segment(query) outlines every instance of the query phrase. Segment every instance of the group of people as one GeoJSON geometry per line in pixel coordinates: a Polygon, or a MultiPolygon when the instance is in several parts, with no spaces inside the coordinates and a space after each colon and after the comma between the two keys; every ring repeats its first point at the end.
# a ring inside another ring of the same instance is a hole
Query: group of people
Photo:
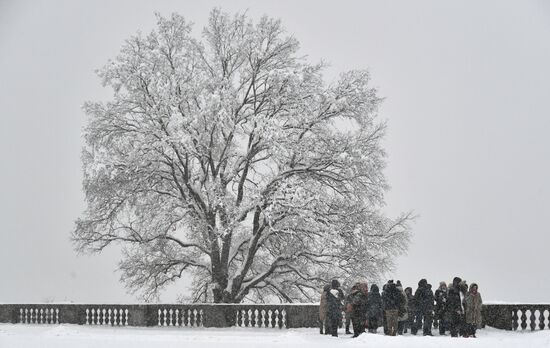
{"type": "Polygon", "coordinates": [[[320,333],[338,336],[338,329],[342,324],[345,315],[345,325],[346,334],[350,334],[350,322],[353,328],[353,338],[367,331],[374,334],[381,325],[384,330],[384,334],[393,336],[407,333],[409,329],[414,336],[421,330],[424,335],[432,335],[432,327],[438,329],[440,335],[445,335],[447,331],[454,337],[476,337],[476,331],[481,325],[482,318],[481,313],[482,301],[477,284],[473,283],[469,286],[466,281],[456,276],[451,283],[440,282],[438,289],[434,293],[431,286],[426,279],[421,279],[415,292],[410,286],[404,289],[400,281],[389,280],[383,287],[381,294],[379,287],[375,284],[371,284],[370,291],[366,283],[356,283],[346,296],[340,286],[339,280],[332,280],[331,284],[327,284],[322,291],[319,311],[320,333]]]}

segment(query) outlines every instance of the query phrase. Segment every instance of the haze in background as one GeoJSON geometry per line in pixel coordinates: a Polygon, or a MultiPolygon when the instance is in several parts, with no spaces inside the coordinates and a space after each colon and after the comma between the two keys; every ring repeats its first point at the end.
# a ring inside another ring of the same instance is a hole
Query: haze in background
{"type": "MultiPolygon", "coordinates": [[[[68,238],[74,222],[84,208],[80,154],[85,117],[80,108],[85,100],[109,99],[111,91],[103,88],[93,71],[115,57],[124,40],[139,29],[146,34],[155,26],[155,10],[166,16],[175,11],[196,23],[195,33],[199,35],[211,9],[217,5],[230,12],[246,10],[255,20],[264,14],[281,19],[286,27],[302,44],[302,51],[313,61],[324,59],[332,64],[326,76],[334,79],[340,71],[369,67],[375,84],[386,99],[379,113],[389,126],[385,144],[388,154],[387,178],[392,188],[387,197],[387,211],[393,215],[413,209],[419,216],[413,227],[413,236],[408,255],[399,258],[392,277],[415,289],[419,278],[427,278],[436,288],[440,280],[451,281],[455,274],[478,284],[485,300],[524,302],[550,302],[550,234],[547,220],[550,215],[550,3],[543,1],[338,1],[108,1],[0,1],[0,302],[72,301],[77,302],[138,302],[137,297],[127,294],[115,271],[120,252],[114,247],[94,256],[77,256],[68,238]]],[[[162,302],[173,302],[186,285],[184,280],[161,296],[162,302]]]]}

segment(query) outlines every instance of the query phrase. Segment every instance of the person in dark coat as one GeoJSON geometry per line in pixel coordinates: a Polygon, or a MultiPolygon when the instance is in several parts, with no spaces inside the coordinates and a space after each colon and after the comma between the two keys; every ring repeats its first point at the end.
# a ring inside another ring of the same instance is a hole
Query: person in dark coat
{"type": "Polygon", "coordinates": [[[367,314],[368,328],[368,332],[372,333],[376,333],[377,329],[382,323],[382,313],[383,309],[382,302],[382,298],[379,292],[379,288],[376,284],[372,284],[370,290],[367,300],[367,314]]]}
{"type": "Polygon", "coordinates": [[[434,296],[430,286],[425,279],[421,279],[418,284],[418,288],[416,291],[414,296],[417,304],[417,310],[415,324],[411,332],[415,335],[420,327],[424,328],[423,329],[423,335],[432,335],[431,330],[432,326],[434,303],[434,296]]]}
{"type": "Polygon", "coordinates": [[[406,324],[408,320],[408,300],[406,294],[404,293],[402,285],[400,281],[398,280],[396,284],[397,289],[398,289],[401,294],[402,299],[398,314],[398,335],[402,335],[406,332],[405,331],[406,324]]]}
{"type": "Polygon", "coordinates": [[[338,335],[338,328],[339,324],[342,320],[342,314],[344,295],[343,291],[340,288],[340,283],[336,280],[332,280],[331,284],[331,288],[326,292],[327,303],[326,322],[328,322],[328,329],[331,335],[337,337],[338,335]]]}
{"type": "Polygon", "coordinates": [[[446,308],[449,320],[449,329],[452,337],[458,337],[461,321],[461,317],[463,313],[460,290],[459,285],[462,281],[460,277],[454,277],[452,285],[448,289],[446,308]]]}
{"type": "Polygon", "coordinates": [[[357,337],[365,331],[365,325],[367,318],[368,287],[366,283],[357,283],[352,289],[352,291],[349,296],[350,300],[351,308],[350,315],[354,332],[353,337],[357,337]]]}
{"type": "Polygon", "coordinates": [[[399,309],[402,305],[402,298],[401,294],[393,282],[388,282],[385,290],[383,296],[384,310],[386,315],[387,335],[394,336],[397,334],[398,320],[398,315],[399,309]]]}
{"type": "Polygon", "coordinates": [[[439,328],[440,335],[445,335],[445,331],[447,330],[446,313],[447,291],[447,287],[446,283],[442,281],[439,287],[435,292],[435,302],[436,302],[434,314],[434,327],[439,328]]]}
{"type": "Polygon", "coordinates": [[[387,324],[386,317],[385,306],[384,302],[385,294],[387,287],[387,286],[390,282],[394,282],[391,280],[387,282],[389,283],[384,284],[382,290],[381,296],[382,300],[382,321],[383,331],[385,335],[388,335],[387,324]]]}
{"type": "Polygon", "coordinates": [[[352,307],[351,303],[352,293],[357,290],[356,289],[358,283],[357,282],[350,290],[348,294],[345,298],[344,305],[344,309],[345,321],[344,319],[345,325],[345,333],[347,334],[351,334],[350,330],[351,320],[351,307],[352,307]]]}
{"type": "Polygon", "coordinates": [[[412,333],[412,328],[413,328],[416,316],[417,308],[416,301],[413,294],[412,289],[411,287],[406,287],[404,291],[407,298],[408,315],[408,319],[405,325],[404,329],[404,333],[408,333],[408,328],[410,328],[412,333]]]}
{"type": "Polygon", "coordinates": [[[459,284],[459,289],[461,297],[461,301],[463,312],[464,313],[460,316],[459,335],[464,337],[468,337],[468,335],[469,329],[465,319],[466,312],[465,311],[465,299],[468,293],[468,285],[466,281],[467,280],[462,280],[459,284]]]}
{"type": "Polygon", "coordinates": [[[320,334],[328,334],[328,322],[326,321],[327,303],[327,293],[330,289],[332,285],[326,284],[328,285],[325,285],[321,294],[321,296],[319,308],[319,320],[320,334]]]}

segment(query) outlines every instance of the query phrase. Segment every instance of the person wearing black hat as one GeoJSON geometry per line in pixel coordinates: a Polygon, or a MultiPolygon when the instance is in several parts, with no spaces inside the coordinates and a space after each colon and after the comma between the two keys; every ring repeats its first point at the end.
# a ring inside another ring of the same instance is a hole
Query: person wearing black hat
{"type": "Polygon", "coordinates": [[[367,298],[367,310],[368,332],[371,333],[376,333],[378,327],[382,324],[383,310],[382,298],[380,294],[378,286],[375,284],[371,284],[370,292],[367,298]]]}
{"type": "Polygon", "coordinates": [[[386,326],[385,334],[392,336],[394,336],[397,334],[398,322],[398,314],[399,310],[402,306],[402,298],[401,294],[394,283],[391,281],[386,284],[386,288],[383,294],[383,299],[384,307],[386,318],[386,326]]]}
{"type": "Polygon", "coordinates": [[[463,314],[463,310],[461,300],[460,288],[459,287],[462,280],[460,277],[454,277],[452,285],[448,289],[447,301],[446,310],[449,317],[449,326],[450,332],[452,337],[458,337],[459,330],[461,325],[461,317],[463,314]]]}
{"type": "Polygon", "coordinates": [[[431,331],[433,318],[434,301],[434,297],[433,293],[431,289],[431,285],[428,284],[426,279],[421,279],[418,284],[418,288],[416,291],[414,296],[416,301],[417,306],[416,321],[414,326],[412,329],[412,333],[415,335],[420,327],[424,328],[423,329],[423,335],[432,335],[431,331]]]}
{"type": "Polygon", "coordinates": [[[338,327],[342,319],[342,314],[344,295],[343,291],[340,288],[340,283],[335,278],[331,283],[331,287],[326,293],[327,304],[326,315],[326,320],[328,324],[327,330],[328,329],[331,335],[337,337],[338,335],[338,327]]]}

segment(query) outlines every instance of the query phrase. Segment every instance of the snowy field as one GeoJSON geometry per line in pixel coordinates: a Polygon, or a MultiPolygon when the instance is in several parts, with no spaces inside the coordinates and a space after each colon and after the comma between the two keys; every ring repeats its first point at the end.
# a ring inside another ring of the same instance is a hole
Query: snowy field
{"type": "Polygon", "coordinates": [[[238,328],[220,329],[135,328],[89,327],[74,325],[60,325],[56,326],[0,324],[0,348],[36,348],[40,347],[65,348],[166,348],[179,347],[207,348],[286,347],[315,348],[354,347],[408,347],[413,348],[456,347],[514,348],[518,347],[539,348],[550,348],[550,330],[535,332],[507,332],[489,328],[478,331],[478,338],[427,337],[406,335],[398,337],[388,337],[381,334],[365,334],[354,340],[348,335],[342,335],[337,338],[319,335],[316,329],[293,329],[289,330],[271,329],[244,329],[238,328]]]}

